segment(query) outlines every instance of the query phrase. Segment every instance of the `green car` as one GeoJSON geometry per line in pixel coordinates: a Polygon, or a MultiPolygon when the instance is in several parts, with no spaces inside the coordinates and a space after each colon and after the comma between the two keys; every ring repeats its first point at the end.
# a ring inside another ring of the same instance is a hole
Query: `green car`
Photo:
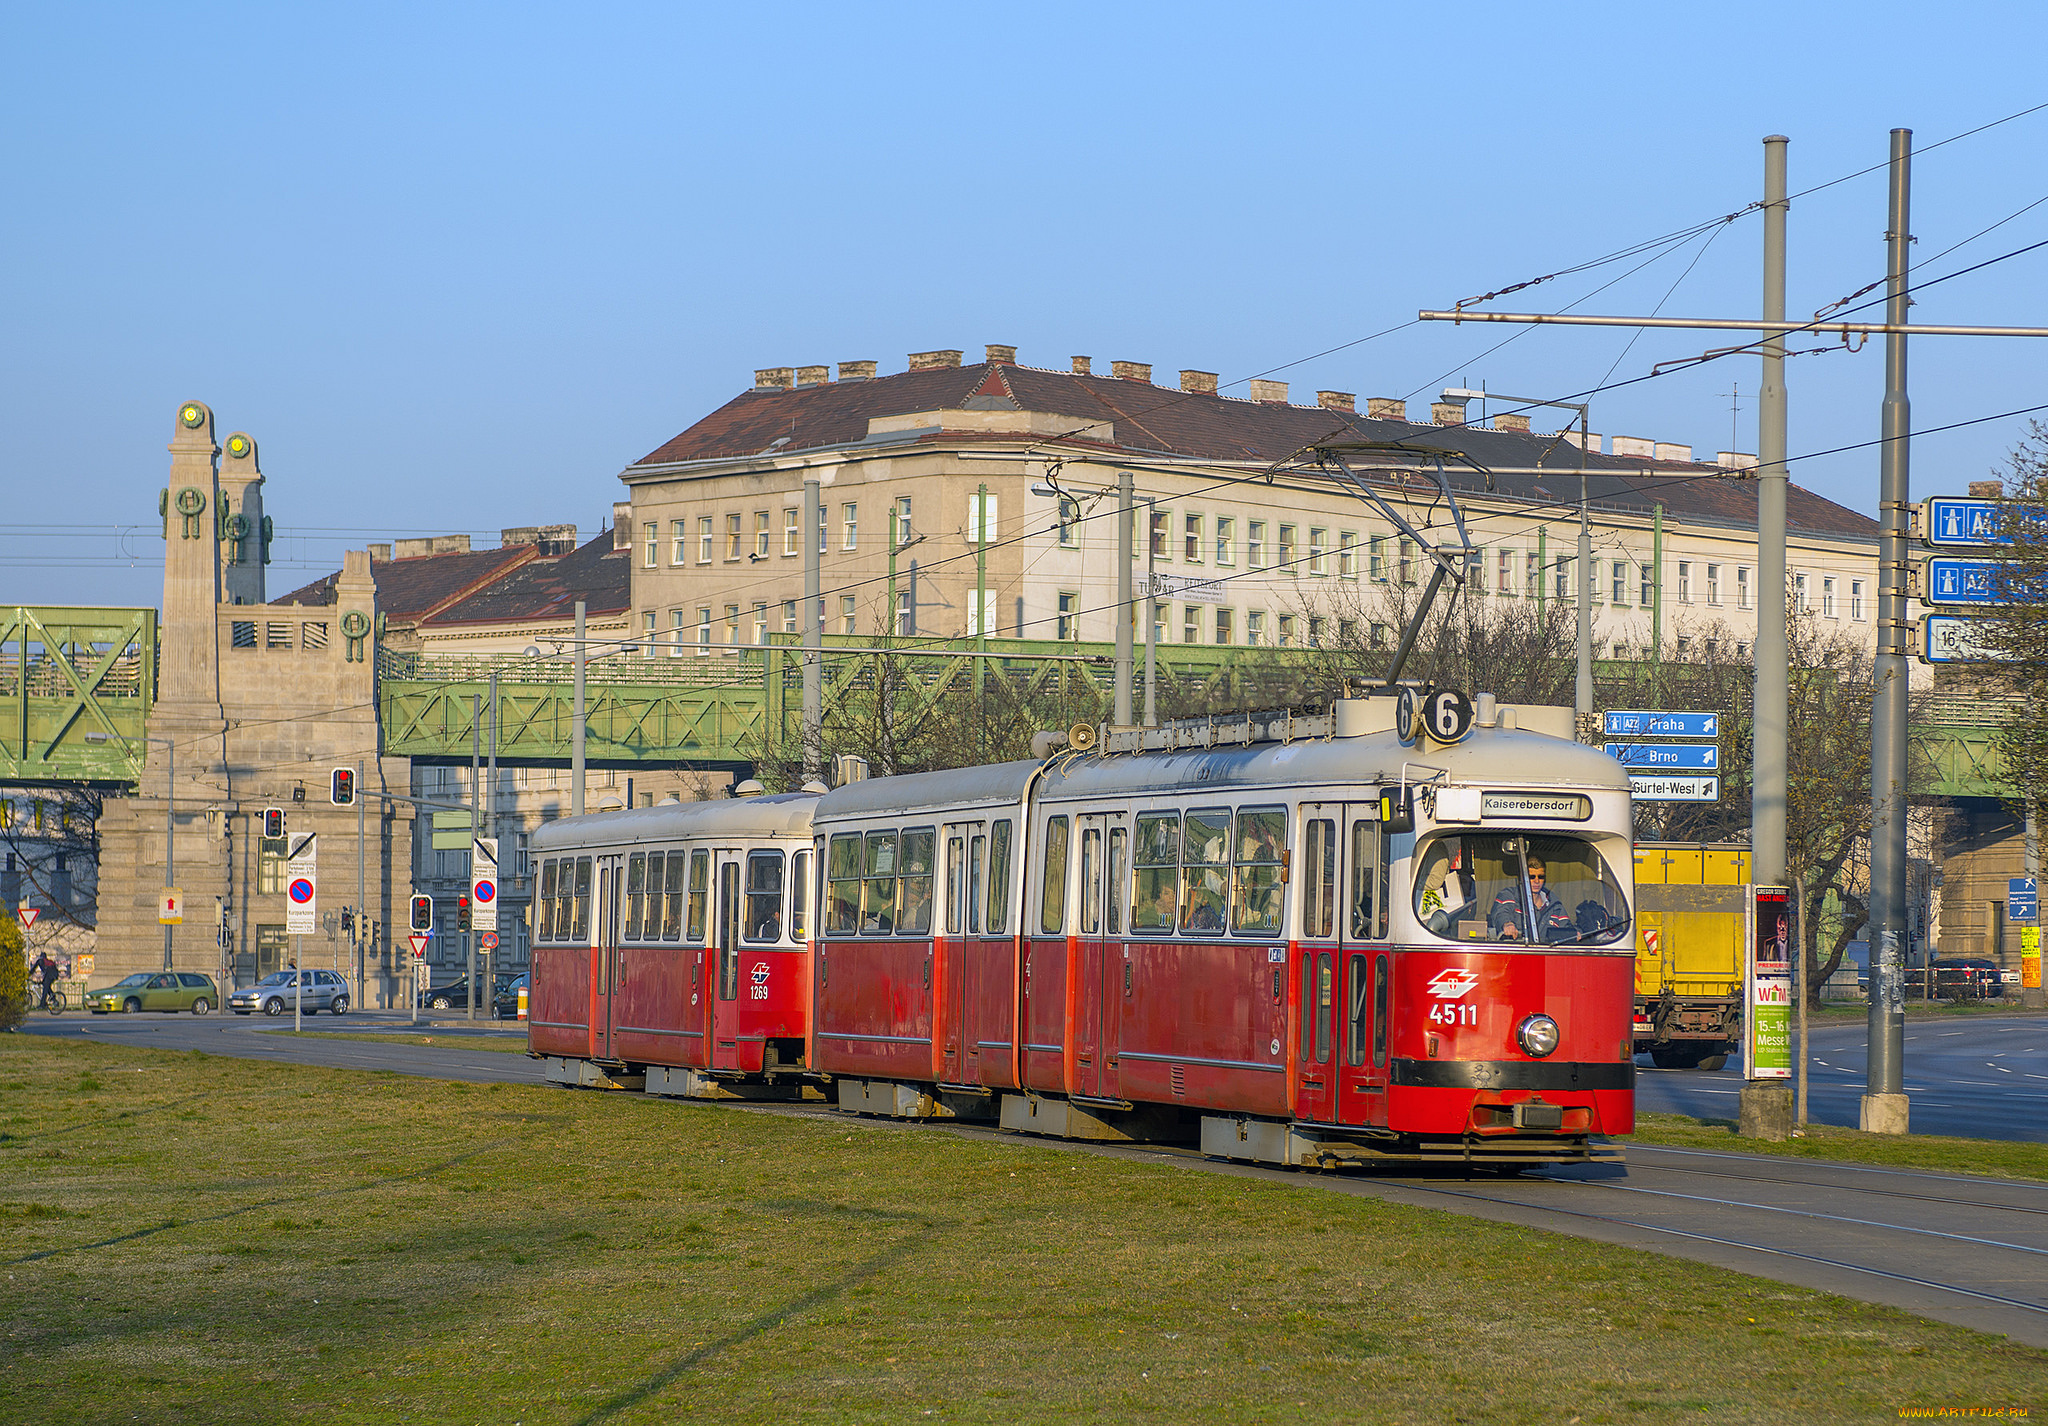
{"type": "Polygon", "coordinates": [[[188,972],[138,972],[109,987],[89,992],[84,999],[85,1007],[95,1013],[153,1011],[175,1012],[188,1010],[199,1015],[208,1014],[220,999],[214,982],[206,976],[188,972]]]}

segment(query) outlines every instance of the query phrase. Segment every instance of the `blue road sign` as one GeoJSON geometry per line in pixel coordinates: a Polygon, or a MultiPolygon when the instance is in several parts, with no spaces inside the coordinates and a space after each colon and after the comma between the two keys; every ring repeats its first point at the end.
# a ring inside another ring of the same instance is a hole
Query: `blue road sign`
{"type": "Polygon", "coordinates": [[[2038,919],[2038,900],[2037,879],[2030,877],[2009,878],[2008,886],[2007,917],[2010,921],[2034,921],[2038,919]]]}
{"type": "Polygon", "coordinates": [[[1944,557],[1931,557],[1924,562],[1920,599],[1926,604],[1938,607],[1990,606],[2026,603],[2025,590],[2008,587],[2000,577],[2001,563],[1993,560],[1944,557]]]}
{"type": "Polygon", "coordinates": [[[1981,547],[2011,543],[2009,537],[2001,534],[2002,502],[1982,499],[1935,497],[1923,502],[1922,519],[1923,542],[1931,546],[1951,547],[1962,546],[1981,547]]]}
{"type": "Polygon", "coordinates": [[[1923,663],[1976,662],[2000,661],[2002,655],[1985,644],[1982,636],[1988,621],[1947,614],[1928,614],[1922,619],[1923,649],[1920,656],[1923,663]]]}
{"type": "Polygon", "coordinates": [[[1645,737],[1718,738],[1718,713],[1614,710],[1603,714],[1604,734],[1610,737],[1645,737]]]}
{"type": "Polygon", "coordinates": [[[1718,770],[1718,746],[1713,744],[1606,743],[1605,749],[1608,754],[1630,768],[1682,769],[1712,771],[1718,770]]]}

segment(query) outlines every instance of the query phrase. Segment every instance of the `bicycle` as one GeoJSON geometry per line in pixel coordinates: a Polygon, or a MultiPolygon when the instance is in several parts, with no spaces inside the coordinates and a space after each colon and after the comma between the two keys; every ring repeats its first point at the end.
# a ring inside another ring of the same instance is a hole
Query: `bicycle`
{"type": "MultiPolygon", "coordinates": [[[[53,985],[46,987],[37,987],[41,992],[41,1008],[54,1015],[61,1013],[68,1008],[68,998],[65,991],[53,985]]],[[[37,1008],[36,997],[31,994],[31,1008],[37,1008]]]]}

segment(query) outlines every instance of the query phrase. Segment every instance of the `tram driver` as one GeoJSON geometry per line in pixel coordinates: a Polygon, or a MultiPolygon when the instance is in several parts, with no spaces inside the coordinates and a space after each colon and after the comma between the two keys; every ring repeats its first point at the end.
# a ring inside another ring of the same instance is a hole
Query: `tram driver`
{"type": "Polygon", "coordinates": [[[1523,886],[1511,882],[1494,897],[1488,918],[1493,933],[1499,940],[1548,942],[1569,939],[1577,932],[1575,920],[1560,898],[1547,887],[1547,868],[1540,858],[1532,854],[1525,860],[1527,900],[1522,899],[1523,886]],[[1527,908],[1533,908],[1536,932],[1531,935],[1526,924],[1527,908]]]}

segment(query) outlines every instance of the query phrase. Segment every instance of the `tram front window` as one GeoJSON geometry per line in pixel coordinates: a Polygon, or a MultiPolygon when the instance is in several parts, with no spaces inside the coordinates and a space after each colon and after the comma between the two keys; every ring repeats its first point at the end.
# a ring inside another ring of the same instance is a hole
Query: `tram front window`
{"type": "Polygon", "coordinates": [[[1450,941],[1593,945],[1608,945],[1622,937],[1630,927],[1627,903],[1620,883],[1593,845],[1575,836],[1460,835],[1433,839],[1418,850],[1415,906],[1418,919],[1430,934],[1450,941]]]}

